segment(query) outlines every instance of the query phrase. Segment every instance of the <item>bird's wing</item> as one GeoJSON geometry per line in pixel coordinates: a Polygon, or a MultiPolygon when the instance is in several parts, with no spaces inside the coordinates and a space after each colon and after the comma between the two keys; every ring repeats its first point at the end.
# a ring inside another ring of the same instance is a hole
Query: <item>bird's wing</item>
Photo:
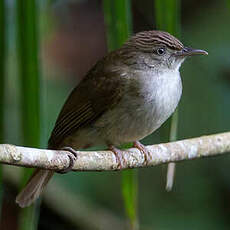
{"type": "Polygon", "coordinates": [[[125,74],[118,68],[109,68],[102,65],[106,64],[102,61],[97,64],[86,76],[80,83],[72,92],[68,98],[61,111],[58,117],[53,130],[50,137],[49,142],[49,148],[57,148],[62,141],[68,136],[77,131],[77,130],[90,124],[100,117],[104,112],[119,102],[123,94],[125,84],[124,77],[125,74]]]}

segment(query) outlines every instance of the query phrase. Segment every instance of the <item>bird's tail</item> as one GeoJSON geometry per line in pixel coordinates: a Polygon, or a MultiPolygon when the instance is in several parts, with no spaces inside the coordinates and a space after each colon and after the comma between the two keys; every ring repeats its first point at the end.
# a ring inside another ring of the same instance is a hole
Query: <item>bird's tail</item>
{"type": "Polygon", "coordinates": [[[16,204],[17,202],[19,206],[23,208],[28,206],[32,204],[41,194],[43,192],[44,188],[47,184],[53,175],[54,173],[54,171],[44,170],[40,169],[36,169],[24,188],[23,189],[17,196],[16,199],[16,204]]]}

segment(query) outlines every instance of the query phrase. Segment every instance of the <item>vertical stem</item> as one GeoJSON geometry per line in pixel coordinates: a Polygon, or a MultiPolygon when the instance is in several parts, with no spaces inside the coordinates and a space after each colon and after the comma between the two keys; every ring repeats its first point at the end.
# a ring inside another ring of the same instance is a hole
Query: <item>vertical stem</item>
{"type": "Polygon", "coordinates": [[[24,1],[17,0],[18,37],[18,53],[19,75],[21,83],[21,117],[23,140],[23,145],[29,145],[35,147],[39,147],[40,143],[40,82],[38,68],[38,58],[37,23],[37,15],[35,3],[35,0],[22,0],[24,1]]]}
{"type": "Polygon", "coordinates": [[[226,0],[226,4],[229,10],[230,10],[230,0],[226,0]]]}
{"type": "MultiPolygon", "coordinates": [[[[178,122],[179,117],[178,108],[174,113],[171,119],[170,124],[169,139],[170,143],[172,141],[176,141],[177,138],[178,122]]],[[[168,164],[167,174],[166,181],[166,189],[167,191],[171,191],[173,186],[176,166],[176,164],[172,162],[168,164]]]]}
{"type": "MultiPolygon", "coordinates": [[[[131,0],[115,0],[117,1],[109,0],[103,0],[105,22],[107,30],[107,40],[108,48],[110,51],[120,47],[128,38],[131,34],[132,29],[131,6],[131,0]]],[[[137,206],[138,182],[138,178],[137,171],[132,170],[132,171],[129,170],[122,172],[122,193],[124,201],[125,211],[129,219],[131,229],[138,229],[137,206]]],[[[131,145],[128,146],[131,147],[131,145]]]]}
{"type": "MultiPolygon", "coordinates": [[[[21,86],[20,94],[21,98],[21,123],[23,142],[22,144],[27,146],[38,147],[40,146],[40,81],[39,77],[38,54],[37,12],[37,9],[35,0],[17,0],[17,7],[16,11],[17,17],[17,40],[18,62],[18,69],[21,86]]],[[[38,212],[34,206],[30,207],[22,210],[20,217],[20,225],[19,230],[27,230],[36,229],[36,223],[38,212]]],[[[21,184],[21,186],[25,185],[28,178],[31,174],[31,170],[23,169],[23,174],[21,184]]]]}
{"type": "Polygon", "coordinates": [[[130,224],[130,228],[133,230],[137,230],[139,229],[138,216],[138,191],[138,171],[136,170],[127,170],[122,172],[122,193],[124,201],[125,209],[127,217],[128,216],[130,224]]]}
{"type": "Polygon", "coordinates": [[[180,0],[163,0],[165,1],[159,0],[155,0],[155,7],[156,25],[157,29],[167,31],[177,37],[179,37],[181,32],[180,13],[180,0]]]}
{"type": "Polygon", "coordinates": [[[4,135],[4,102],[5,104],[4,95],[5,77],[5,52],[6,48],[5,29],[5,0],[1,0],[3,1],[0,1],[0,88],[0,112],[0,143],[4,142],[3,141],[4,135]]]}
{"type": "Polygon", "coordinates": [[[130,35],[132,30],[131,6],[131,4],[130,0],[124,0],[126,1],[120,0],[115,1],[111,0],[105,0],[103,1],[104,13],[105,23],[107,31],[106,35],[107,37],[107,44],[109,51],[113,50],[120,47],[127,39],[130,35]]]}
{"type": "MultiPolygon", "coordinates": [[[[181,30],[180,25],[180,0],[164,0],[166,1],[159,0],[155,0],[155,7],[156,23],[157,29],[163,30],[167,31],[177,37],[180,37],[181,30]]],[[[175,141],[177,138],[177,130],[179,117],[178,110],[178,108],[175,113],[173,115],[170,121],[169,141],[175,141]]],[[[170,191],[173,185],[173,184],[175,169],[175,163],[171,163],[168,165],[167,180],[166,189],[170,191]]]]}
{"type": "MultiPolygon", "coordinates": [[[[0,143],[3,143],[4,141],[4,112],[5,96],[4,92],[5,80],[5,75],[6,55],[6,13],[5,15],[6,8],[5,4],[6,2],[5,0],[1,0],[0,3],[0,143]]],[[[2,175],[2,166],[0,166],[0,215],[1,217],[2,197],[3,192],[2,175]]]]}

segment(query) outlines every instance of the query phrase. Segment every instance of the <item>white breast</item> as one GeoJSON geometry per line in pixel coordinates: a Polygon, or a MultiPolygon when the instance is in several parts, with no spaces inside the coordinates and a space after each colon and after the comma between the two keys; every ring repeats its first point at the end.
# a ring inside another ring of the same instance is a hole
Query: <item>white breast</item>
{"type": "Polygon", "coordinates": [[[106,113],[101,120],[97,122],[97,126],[103,126],[103,134],[111,143],[117,144],[139,140],[150,134],[162,125],[174,111],[177,106],[181,96],[182,90],[182,86],[179,71],[174,72],[170,71],[163,74],[154,74],[151,72],[145,75],[145,80],[141,79],[137,76],[134,80],[136,80],[135,87],[138,87],[138,93],[127,91],[127,92],[118,106],[112,110],[106,113]]]}
{"type": "Polygon", "coordinates": [[[152,84],[149,81],[149,90],[153,92],[155,88],[155,93],[151,94],[149,100],[151,101],[150,105],[147,105],[148,107],[153,106],[152,113],[154,113],[149,116],[153,115],[155,124],[155,129],[162,125],[169,117],[173,113],[177,106],[179,102],[181,96],[182,90],[181,78],[180,77],[179,71],[173,71],[175,72],[169,71],[171,72],[166,72],[162,75],[158,75],[157,78],[152,84]]]}

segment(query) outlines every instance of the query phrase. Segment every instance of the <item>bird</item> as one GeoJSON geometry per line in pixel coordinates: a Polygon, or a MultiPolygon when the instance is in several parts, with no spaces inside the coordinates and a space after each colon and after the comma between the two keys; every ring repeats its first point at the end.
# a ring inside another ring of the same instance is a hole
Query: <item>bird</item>
{"type": "MultiPolygon", "coordinates": [[[[143,153],[146,161],[148,160],[148,149],[139,141],[149,135],[159,128],[172,114],[175,110],[180,100],[182,92],[182,83],[179,70],[181,65],[188,56],[201,55],[209,54],[203,50],[190,48],[185,46],[175,37],[167,32],[154,30],[140,32],[132,36],[119,48],[109,53],[95,64],[70,94],[60,112],[48,142],[48,149],[64,149],[70,152],[71,163],[69,169],[73,166],[76,150],[89,148],[95,146],[106,146],[114,153],[121,170],[123,166],[122,159],[122,153],[119,148],[120,144],[131,143],[143,153]]],[[[55,172],[37,168],[23,190],[19,194],[15,199],[21,208],[31,205],[38,198],[55,172]]]]}

